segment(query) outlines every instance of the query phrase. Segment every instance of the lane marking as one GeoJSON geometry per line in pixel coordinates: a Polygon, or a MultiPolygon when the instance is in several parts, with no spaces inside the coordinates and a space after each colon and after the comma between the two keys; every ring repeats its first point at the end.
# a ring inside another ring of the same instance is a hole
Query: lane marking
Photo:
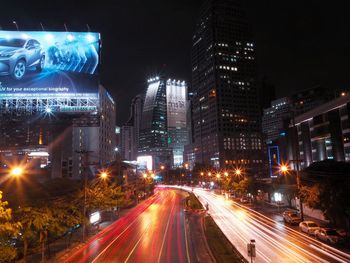
{"type": "MultiPolygon", "coordinates": [[[[184,222],[185,236],[185,240],[186,252],[187,258],[189,263],[191,263],[191,261],[189,253],[188,237],[187,234],[187,226],[188,224],[186,223],[185,214],[184,216],[184,220],[183,224],[184,222]]],[[[183,206],[183,201],[182,204],[183,206]]]]}
{"type": "MultiPolygon", "coordinates": [[[[173,205],[171,210],[169,214],[168,220],[164,234],[161,247],[157,262],[159,263],[161,259],[161,256],[162,254],[165,241],[167,235],[170,222],[170,220],[173,210],[175,206],[175,202],[173,202],[173,205]]],[[[173,195],[172,200],[174,197],[174,195],[173,195]]],[[[173,194],[176,194],[174,192],[173,192],[173,194]]]]}
{"type": "MultiPolygon", "coordinates": [[[[138,219],[140,219],[138,215],[130,224],[127,228],[123,230],[120,234],[109,243],[108,246],[103,249],[94,259],[94,260],[91,261],[91,263],[95,263],[99,257],[107,251],[111,245],[131,227],[138,219]]],[[[146,209],[147,210],[149,207],[146,208],[146,209]]],[[[155,203],[150,204],[152,205],[155,203]]]]}
{"type": "Polygon", "coordinates": [[[145,235],[149,230],[151,224],[150,222],[147,226],[147,228],[143,232],[133,248],[124,262],[126,263],[126,261],[127,263],[133,253],[137,247],[138,245],[141,241],[145,235]]]}

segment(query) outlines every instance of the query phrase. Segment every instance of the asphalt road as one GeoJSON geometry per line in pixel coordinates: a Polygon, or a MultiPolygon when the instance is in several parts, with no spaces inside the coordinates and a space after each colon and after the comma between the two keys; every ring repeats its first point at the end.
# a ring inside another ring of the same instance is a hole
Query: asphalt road
{"type": "MultiPolygon", "coordinates": [[[[291,262],[318,262],[322,263],[329,262],[350,262],[350,255],[317,240],[291,228],[264,215],[232,201],[233,200],[227,200],[221,195],[217,195],[212,192],[199,188],[194,188],[193,191],[199,198],[203,205],[209,203],[209,212],[217,224],[231,242],[239,251],[244,256],[248,259],[247,252],[247,244],[253,238],[256,242],[256,250],[257,254],[254,262],[258,263],[263,262],[274,262],[278,263],[282,262],[286,263],[291,262]]],[[[192,189],[188,187],[183,187],[190,192],[192,189]]]]}
{"type": "Polygon", "coordinates": [[[69,257],[65,262],[136,262],[169,262],[184,263],[191,262],[191,253],[188,248],[187,233],[184,226],[185,222],[183,208],[183,201],[187,194],[182,191],[171,189],[159,189],[155,195],[138,206],[123,217],[91,239],[80,249],[69,257]]]}

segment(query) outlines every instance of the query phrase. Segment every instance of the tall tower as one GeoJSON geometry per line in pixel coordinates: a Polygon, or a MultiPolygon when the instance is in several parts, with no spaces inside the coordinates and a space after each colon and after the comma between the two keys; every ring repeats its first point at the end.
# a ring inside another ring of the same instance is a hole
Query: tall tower
{"type": "Polygon", "coordinates": [[[166,96],[166,83],[157,77],[148,80],[148,86],[145,97],[142,114],[142,121],[140,129],[139,143],[138,156],[152,156],[153,160],[153,166],[158,167],[162,164],[171,164],[171,153],[168,147],[167,115],[166,96]]]}
{"type": "Polygon", "coordinates": [[[255,81],[255,47],[253,42],[251,29],[239,0],[207,0],[202,6],[193,38],[192,49],[192,61],[193,125],[194,130],[193,135],[194,139],[193,146],[196,162],[213,165],[219,167],[239,166],[254,174],[261,169],[263,162],[263,155],[260,129],[261,125],[257,89],[255,81]]]}

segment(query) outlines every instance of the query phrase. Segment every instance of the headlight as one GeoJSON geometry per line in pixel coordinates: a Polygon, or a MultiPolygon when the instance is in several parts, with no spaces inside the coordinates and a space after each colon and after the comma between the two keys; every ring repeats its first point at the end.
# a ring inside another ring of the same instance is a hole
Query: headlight
{"type": "Polygon", "coordinates": [[[0,53],[0,57],[10,57],[16,53],[13,51],[11,52],[6,52],[0,53]]]}

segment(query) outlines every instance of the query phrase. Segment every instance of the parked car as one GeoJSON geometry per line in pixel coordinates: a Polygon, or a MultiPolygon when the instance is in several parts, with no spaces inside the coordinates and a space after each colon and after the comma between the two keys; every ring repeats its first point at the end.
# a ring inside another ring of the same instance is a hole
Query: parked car
{"type": "Polygon", "coordinates": [[[240,200],[241,203],[248,203],[249,201],[250,200],[246,197],[241,197],[240,200]]]}
{"type": "Polygon", "coordinates": [[[296,212],[290,210],[286,210],[288,211],[283,212],[283,218],[284,222],[294,225],[292,224],[298,224],[302,222],[301,218],[300,218],[296,212]]]}
{"type": "Polygon", "coordinates": [[[315,234],[316,238],[331,244],[338,244],[344,242],[344,240],[338,233],[335,229],[329,228],[321,228],[317,230],[316,229],[315,234]]]}
{"type": "Polygon", "coordinates": [[[301,231],[311,235],[315,235],[315,231],[321,228],[316,223],[312,221],[304,221],[299,224],[299,227],[301,231]]]}
{"type": "Polygon", "coordinates": [[[22,38],[5,39],[1,38],[0,41],[0,76],[10,75],[16,80],[21,80],[25,75],[26,71],[30,68],[35,67],[37,71],[41,71],[45,64],[45,54],[40,44],[37,40],[33,39],[20,39],[22,38]]]}

